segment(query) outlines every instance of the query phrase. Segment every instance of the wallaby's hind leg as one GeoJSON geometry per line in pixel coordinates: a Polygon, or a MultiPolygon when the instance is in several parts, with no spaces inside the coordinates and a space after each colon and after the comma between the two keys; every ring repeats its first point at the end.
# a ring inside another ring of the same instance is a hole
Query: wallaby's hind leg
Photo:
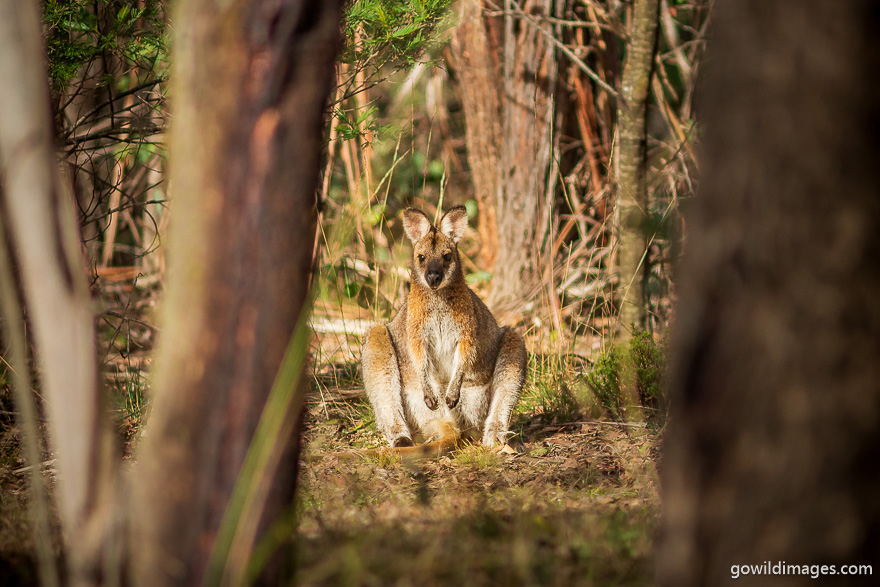
{"type": "Polygon", "coordinates": [[[401,378],[397,356],[389,332],[385,326],[375,326],[367,334],[362,355],[362,371],[366,392],[375,414],[378,428],[385,436],[390,446],[412,446],[412,435],[406,423],[401,388],[401,378]]]}
{"type": "Polygon", "coordinates": [[[509,421],[514,406],[519,397],[525,382],[527,366],[527,355],[523,339],[512,329],[506,328],[501,342],[491,385],[491,399],[483,434],[483,445],[491,446],[497,443],[503,444],[507,441],[509,421]]]}

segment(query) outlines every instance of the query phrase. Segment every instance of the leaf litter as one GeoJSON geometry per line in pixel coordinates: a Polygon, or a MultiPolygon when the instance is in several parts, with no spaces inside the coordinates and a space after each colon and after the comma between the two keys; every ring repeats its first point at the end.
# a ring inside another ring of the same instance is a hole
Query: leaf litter
{"type": "MultiPolygon", "coordinates": [[[[638,585],[654,583],[652,543],[660,504],[657,482],[658,434],[648,428],[591,422],[544,426],[540,414],[519,414],[520,433],[509,445],[493,450],[467,442],[446,457],[413,460],[383,454],[348,458],[328,457],[301,465],[297,534],[293,548],[297,563],[297,583],[308,585],[485,585],[508,584],[561,585],[638,585]]],[[[374,425],[363,425],[370,408],[363,399],[351,398],[311,403],[307,420],[305,453],[323,453],[383,446],[383,442],[374,425]]]]}

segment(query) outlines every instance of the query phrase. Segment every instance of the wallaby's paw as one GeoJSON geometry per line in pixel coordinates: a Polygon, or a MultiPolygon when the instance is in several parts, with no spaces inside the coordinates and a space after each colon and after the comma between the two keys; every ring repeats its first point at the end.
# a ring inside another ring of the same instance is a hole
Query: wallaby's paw
{"type": "Polygon", "coordinates": [[[432,395],[425,393],[424,398],[425,402],[428,408],[432,410],[437,410],[439,406],[437,400],[432,395]]]}
{"type": "Polygon", "coordinates": [[[460,394],[458,393],[454,394],[448,393],[445,400],[447,405],[450,409],[454,408],[459,402],[460,394]]]}
{"type": "Polygon", "coordinates": [[[506,444],[503,439],[503,435],[499,435],[500,428],[497,424],[493,424],[486,427],[482,440],[482,444],[487,447],[493,447],[497,445],[502,445],[506,444]]]}
{"type": "Polygon", "coordinates": [[[394,439],[392,443],[392,448],[405,447],[409,447],[414,446],[412,439],[406,436],[401,436],[394,439]]]}

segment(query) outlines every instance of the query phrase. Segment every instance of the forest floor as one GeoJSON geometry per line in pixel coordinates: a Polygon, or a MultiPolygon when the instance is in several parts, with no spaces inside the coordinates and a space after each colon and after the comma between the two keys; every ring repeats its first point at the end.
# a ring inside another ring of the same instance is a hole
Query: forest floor
{"type": "MultiPolygon", "coordinates": [[[[585,397],[577,384],[593,363],[579,356],[596,356],[585,351],[580,355],[532,355],[528,383],[510,424],[515,436],[503,451],[465,443],[445,456],[403,460],[384,454],[339,459],[332,456],[301,462],[293,548],[298,585],[645,585],[654,584],[653,542],[660,506],[658,474],[660,434],[654,427],[638,423],[612,421],[578,399],[585,397]]],[[[316,344],[314,389],[308,403],[303,454],[356,451],[384,446],[361,388],[357,365],[352,362],[357,336],[351,346],[326,336],[316,344]]],[[[20,451],[18,431],[11,418],[3,414],[0,438],[0,577],[17,578],[20,585],[36,580],[27,501],[27,477],[20,451]]],[[[147,372],[150,352],[141,357],[132,354],[108,373],[108,387],[116,399],[115,413],[118,429],[129,451],[149,414],[147,372]]],[[[50,458],[44,470],[51,487],[54,474],[50,458]]],[[[288,523],[281,528],[288,538],[294,527],[288,523]]]]}
{"type": "MultiPolygon", "coordinates": [[[[446,456],[429,458],[394,458],[387,454],[341,458],[330,456],[301,465],[296,548],[298,584],[307,585],[645,585],[654,583],[652,546],[659,508],[657,468],[659,438],[657,432],[639,424],[590,420],[567,422],[523,399],[511,427],[519,433],[503,451],[467,443],[446,456]]],[[[378,447],[384,443],[373,425],[368,403],[355,392],[339,395],[325,392],[309,403],[305,453],[355,452],[357,448],[378,447]]]]}

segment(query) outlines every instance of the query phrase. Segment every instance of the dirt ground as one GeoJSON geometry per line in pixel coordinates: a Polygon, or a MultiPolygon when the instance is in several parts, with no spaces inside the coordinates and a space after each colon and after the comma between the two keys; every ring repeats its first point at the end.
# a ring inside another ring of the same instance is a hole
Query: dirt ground
{"type": "MultiPolygon", "coordinates": [[[[327,456],[315,462],[302,462],[296,553],[298,583],[313,585],[653,585],[652,545],[659,505],[656,469],[658,434],[641,425],[602,421],[557,422],[552,414],[518,411],[513,427],[522,432],[502,451],[466,444],[444,457],[400,459],[384,454],[346,458],[327,456]]],[[[342,452],[383,445],[371,422],[367,402],[357,397],[311,402],[305,453],[342,452]]]]}
{"type": "MultiPolygon", "coordinates": [[[[581,381],[589,362],[580,359],[542,370],[535,366],[510,427],[517,434],[502,452],[466,442],[446,456],[403,460],[382,453],[365,457],[357,451],[384,446],[362,393],[357,364],[350,361],[357,344],[325,337],[315,349],[316,369],[313,392],[308,403],[298,501],[288,520],[281,521],[254,555],[257,569],[268,552],[278,551],[294,564],[298,585],[646,585],[654,583],[652,547],[659,509],[657,471],[660,441],[658,431],[643,424],[611,421],[576,401],[582,390],[565,378],[581,381]],[[307,455],[338,451],[354,455],[350,458],[327,457],[312,462],[307,455]],[[568,384],[569,397],[559,391],[568,384]]],[[[13,419],[4,415],[0,449],[0,586],[11,576],[26,585],[36,581],[27,505],[27,483],[13,419]]],[[[119,394],[117,425],[128,448],[147,416],[148,390],[139,368],[135,377],[108,379],[108,386],[119,394]]],[[[51,481],[54,467],[49,460],[44,472],[51,481]]]]}

